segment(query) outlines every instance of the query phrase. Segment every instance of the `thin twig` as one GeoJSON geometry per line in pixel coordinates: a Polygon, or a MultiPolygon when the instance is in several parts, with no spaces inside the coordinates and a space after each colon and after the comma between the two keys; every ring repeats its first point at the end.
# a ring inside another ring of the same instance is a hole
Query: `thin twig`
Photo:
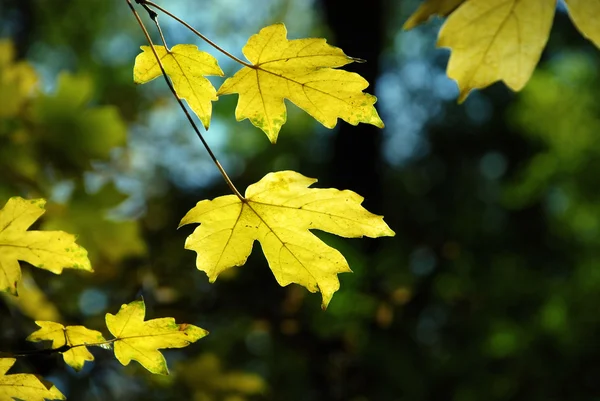
{"type": "Polygon", "coordinates": [[[64,353],[74,348],[81,347],[87,347],[91,346],[102,347],[113,343],[119,340],[118,338],[114,338],[103,342],[95,343],[86,343],[71,345],[66,344],[60,347],[56,348],[48,349],[48,348],[32,350],[25,351],[9,352],[0,352],[0,358],[9,358],[24,357],[46,355],[51,355],[57,353],[64,353]]]}
{"type": "Polygon", "coordinates": [[[144,0],[139,0],[140,4],[149,6],[155,8],[160,11],[174,19],[183,25],[191,31],[196,35],[220,52],[237,62],[249,68],[254,68],[255,70],[256,66],[242,60],[225,50],[215,43],[209,39],[190,25],[178,17],[162,7],[157,4],[150,1],[144,0]]]}
{"type": "Polygon", "coordinates": [[[209,154],[210,157],[220,172],[227,184],[235,195],[243,202],[246,202],[246,200],[237,189],[225,171],[207,143],[183,102],[178,96],[165,70],[161,60],[156,50],[148,32],[141,19],[130,0],[125,0],[129,6],[145,36],[161,70],[163,76],[169,88],[176,99],[203,145],[209,154]]]}

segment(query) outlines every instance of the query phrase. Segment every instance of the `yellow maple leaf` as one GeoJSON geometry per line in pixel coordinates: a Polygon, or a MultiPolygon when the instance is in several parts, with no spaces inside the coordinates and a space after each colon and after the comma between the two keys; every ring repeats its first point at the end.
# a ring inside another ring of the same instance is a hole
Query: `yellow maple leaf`
{"type": "Polygon", "coordinates": [[[335,69],[358,60],[345,55],[341,49],[327,44],[325,39],[316,38],[288,40],[286,28],[283,24],[276,24],[264,28],[257,34],[251,37],[243,49],[243,53],[252,64],[242,68],[232,77],[227,79],[219,89],[216,95],[239,94],[236,116],[238,121],[248,118],[254,125],[264,131],[272,143],[276,142],[280,129],[286,121],[287,115],[284,99],[288,99],[308,113],[327,128],[334,128],[339,117],[350,124],[367,123],[382,128],[384,125],[373,106],[377,97],[361,92],[370,84],[358,74],[335,69]]]}
{"type": "Polygon", "coordinates": [[[5,401],[10,401],[14,399],[33,401],[56,400],[66,400],[65,396],[54,386],[50,383],[43,380],[32,374],[14,374],[6,375],[7,371],[12,367],[16,360],[13,358],[0,358],[0,400],[5,401]]]}
{"type": "Polygon", "coordinates": [[[363,198],[354,192],[347,190],[307,188],[317,181],[292,171],[268,173],[260,182],[247,187],[244,202],[234,195],[223,196],[212,200],[203,200],[187,213],[180,225],[195,223],[202,224],[186,239],[185,248],[197,252],[197,268],[207,273],[210,281],[214,282],[219,274],[230,267],[243,265],[250,254],[255,240],[259,241],[271,269],[278,283],[283,286],[293,283],[300,284],[312,292],[320,291],[322,295],[322,304],[325,309],[339,286],[337,274],[351,271],[346,260],[339,251],[327,245],[308,230],[317,229],[345,237],[367,237],[393,236],[394,232],[387,226],[382,217],[372,214],[361,206],[363,198]]]}
{"type": "Polygon", "coordinates": [[[64,268],[71,268],[92,271],[86,250],[75,243],[75,236],[61,231],[28,231],[29,227],[44,213],[45,200],[41,199],[33,200],[27,200],[17,197],[10,198],[4,208],[0,210],[0,292],[8,292],[17,296],[16,285],[21,277],[19,261],[24,261],[36,267],[60,274],[64,268]]]}
{"type": "Polygon", "coordinates": [[[162,318],[144,321],[145,313],[145,306],[144,301],[135,301],[128,304],[123,304],[116,315],[106,313],[106,323],[109,330],[115,337],[114,344],[115,357],[124,365],[128,365],[131,360],[136,360],[145,368],[155,374],[168,374],[168,369],[163,354],[157,349],[170,348],[181,348],[195,342],[208,334],[207,330],[188,324],[177,324],[173,318],[162,318]]]}
{"type": "Polygon", "coordinates": [[[105,342],[106,341],[100,332],[89,329],[83,326],[64,326],[61,324],[49,321],[36,321],[35,323],[41,328],[26,338],[31,342],[47,341],[52,341],[51,349],[59,349],[66,346],[71,347],[62,353],[64,362],[78,371],[83,368],[85,361],[93,361],[94,357],[87,348],[86,344],[92,345],[105,342]]]}
{"type": "Polygon", "coordinates": [[[548,39],[556,6],[556,0],[471,0],[466,2],[450,15],[439,33],[438,47],[450,47],[452,51],[447,70],[447,75],[458,82],[460,92],[459,102],[464,101],[471,90],[485,87],[497,81],[503,80],[513,91],[519,91],[524,87],[533,72],[548,39]]]}
{"type": "Polygon", "coordinates": [[[429,20],[433,15],[446,16],[456,9],[461,4],[467,0],[425,0],[413,14],[409,18],[404,25],[402,29],[409,30],[429,20]]]}
{"type": "Polygon", "coordinates": [[[592,41],[596,46],[600,48],[600,0],[565,0],[571,18],[573,22],[582,35],[592,41]]]}
{"type": "MultiPolygon", "coordinates": [[[[212,101],[217,101],[216,90],[205,76],[210,75],[222,76],[224,75],[215,58],[208,53],[198,50],[197,46],[189,44],[180,44],[167,51],[164,46],[153,46],[161,60],[166,72],[172,80],[174,88],[179,98],[186,100],[191,108],[201,121],[205,128],[209,128],[212,109],[212,101]]],[[[148,82],[162,75],[159,65],[154,54],[149,46],[141,46],[142,52],[135,58],[134,73],[134,82],[141,84],[148,82]]]]}

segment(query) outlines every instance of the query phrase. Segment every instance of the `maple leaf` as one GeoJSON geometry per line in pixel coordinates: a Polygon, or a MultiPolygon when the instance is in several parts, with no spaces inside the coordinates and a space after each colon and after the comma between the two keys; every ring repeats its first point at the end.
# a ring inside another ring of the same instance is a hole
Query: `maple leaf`
{"type": "Polygon", "coordinates": [[[163,355],[157,349],[170,348],[181,348],[195,342],[208,334],[207,330],[188,324],[177,324],[173,318],[162,318],[144,321],[145,313],[145,301],[135,301],[128,304],[123,304],[116,315],[106,313],[106,323],[109,330],[115,337],[114,350],[116,358],[124,365],[128,365],[131,360],[135,360],[152,373],[168,375],[167,365],[163,355]]]}
{"type": "Polygon", "coordinates": [[[583,36],[587,38],[600,48],[600,24],[597,22],[600,15],[600,0],[565,0],[569,13],[570,17],[574,24],[583,36]]]}
{"type": "Polygon", "coordinates": [[[238,93],[239,97],[236,109],[236,119],[240,121],[247,118],[257,127],[264,131],[272,143],[276,142],[281,127],[286,122],[287,114],[284,99],[288,99],[308,113],[327,128],[334,128],[339,117],[353,125],[363,122],[382,128],[384,125],[373,106],[377,97],[361,92],[370,84],[358,74],[334,69],[358,60],[347,56],[341,49],[327,44],[325,39],[316,38],[288,40],[285,26],[280,23],[263,28],[258,34],[251,36],[242,51],[252,65],[244,67],[232,77],[227,79],[217,92],[217,96],[238,93]]]}
{"type": "MultiPolygon", "coordinates": [[[[556,6],[556,0],[426,0],[405,24],[404,29],[410,29],[427,20],[431,15],[450,15],[440,31],[437,46],[450,48],[452,52],[447,69],[447,75],[457,81],[460,90],[459,103],[464,101],[471,90],[486,87],[497,81],[502,81],[514,91],[520,91],[529,80],[539,60],[548,39],[556,6]]],[[[581,33],[600,48],[600,25],[597,17],[600,13],[600,0],[565,0],[572,20],[581,33]]]]}
{"type": "Polygon", "coordinates": [[[66,400],[65,396],[54,386],[50,383],[43,380],[32,374],[14,374],[6,375],[7,371],[12,367],[16,360],[13,358],[0,358],[0,401],[11,401],[15,399],[31,401],[58,400],[66,400]]]}
{"type": "Polygon", "coordinates": [[[351,271],[346,260],[339,251],[327,245],[308,230],[317,229],[345,237],[367,237],[393,236],[394,232],[387,226],[382,217],[372,214],[361,206],[363,198],[354,192],[347,190],[307,188],[317,181],[292,171],[284,171],[268,174],[261,180],[247,188],[244,202],[234,195],[223,196],[212,200],[203,200],[187,213],[179,225],[201,223],[186,240],[185,248],[197,252],[197,268],[207,273],[210,281],[214,282],[221,272],[231,267],[243,265],[250,254],[255,240],[259,241],[271,269],[278,283],[283,286],[293,283],[300,284],[312,292],[320,291],[322,295],[322,307],[326,308],[339,285],[337,274],[351,271]]]}
{"type": "MultiPolygon", "coordinates": [[[[166,72],[171,79],[175,90],[179,98],[186,100],[191,108],[201,121],[205,128],[209,128],[212,109],[212,101],[217,101],[216,90],[205,76],[210,75],[222,76],[224,75],[215,58],[208,53],[198,50],[197,46],[189,44],[180,44],[167,51],[164,46],[154,46],[166,72]]],[[[136,57],[134,67],[134,82],[141,84],[148,82],[162,75],[160,67],[150,46],[141,46],[142,52],[136,57]]]]}
{"type": "Polygon", "coordinates": [[[439,33],[438,46],[451,48],[452,52],[447,69],[447,75],[458,82],[460,92],[459,102],[464,101],[471,90],[485,87],[501,79],[514,91],[520,91],[530,78],[539,60],[548,39],[556,6],[555,0],[487,0],[485,1],[467,1],[450,16],[439,33]]]}
{"type": "Polygon", "coordinates": [[[106,341],[100,332],[89,329],[83,326],[64,326],[61,324],[49,321],[36,321],[35,323],[41,328],[26,338],[31,342],[47,341],[52,341],[52,349],[59,349],[65,346],[71,347],[67,351],[62,352],[63,358],[66,363],[78,371],[83,368],[85,361],[93,361],[94,357],[89,351],[85,345],[88,344],[92,345],[105,342],[106,341]]]}
{"type": "Polygon", "coordinates": [[[461,4],[467,0],[425,0],[413,14],[409,18],[404,25],[402,29],[409,30],[429,20],[433,15],[446,16],[456,9],[461,4]]]}
{"type": "Polygon", "coordinates": [[[27,200],[17,197],[10,198],[4,208],[0,210],[0,292],[8,292],[17,296],[16,286],[21,277],[19,261],[24,261],[36,267],[60,274],[64,268],[71,268],[92,271],[86,250],[75,243],[75,236],[61,231],[26,231],[44,212],[45,199],[27,200]]]}

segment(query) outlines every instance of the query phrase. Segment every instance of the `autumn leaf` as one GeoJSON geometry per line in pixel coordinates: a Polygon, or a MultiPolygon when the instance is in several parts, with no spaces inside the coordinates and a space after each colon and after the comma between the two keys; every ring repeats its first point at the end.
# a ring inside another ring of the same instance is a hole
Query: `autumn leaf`
{"type": "Polygon", "coordinates": [[[27,200],[17,197],[12,197],[6,204],[4,208],[0,210],[0,292],[8,292],[17,296],[16,286],[21,277],[19,261],[24,261],[36,267],[50,271],[56,274],[62,273],[63,268],[71,268],[92,271],[86,250],[76,244],[74,236],[61,231],[26,231],[44,212],[45,199],[27,200]]]}
{"type": "MultiPolygon", "coordinates": [[[[556,6],[556,0],[426,0],[405,24],[404,29],[410,29],[427,20],[433,15],[450,15],[440,31],[437,46],[450,48],[452,52],[446,74],[457,82],[460,90],[459,102],[463,102],[471,90],[486,87],[497,81],[503,81],[514,91],[520,91],[529,80],[539,60],[548,39],[556,6]]],[[[571,19],[582,34],[600,48],[600,25],[597,17],[600,13],[600,0],[565,0],[571,19]]]]}
{"type": "Polygon", "coordinates": [[[115,355],[121,364],[128,365],[131,360],[135,360],[152,373],[168,375],[168,370],[163,354],[157,350],[167,348],[181,348],[195,342],[208,334],[207,330],[188,324],[177,324],[173,318],[162,318],[144,321],[145,313],[145,306],[144,301],[135,301],[128,304],[122,305],[117,315],[106,314],[106,323],[109,330],[115,337],[114,348],[115,355]]]}
{"type": "Polygon", "coordinates": [[[243,53],[252,64],[241,69],[232,77],[227,79],[217,92],[217,96],[238,93],[239,97],[235,118],[239,121],[247,118],[257,127],[264,131],[272,143],[276,142],[280,129],[286,121],[287,115],[284,99],[288,99],[308,113],[327,128],[334,128],[339,117],[350,124],[367,123],[382,128],[384,125],[373,106],[377,97],[361,92],[368,87],[368,82],[358,74],[335,69],[358,60],[345,55],[341,49],[327,44],[325,39],[314,38],[290,40],[286,38],[286,27],[282,24],[276,24],[264,28],[257,34],[251,37],[243,49],[243,53]]]}
{"type": "Polygon", "coordinates": [[[243,265],[250,254],[255,240],[259,241],[271,269],[278,283],[283,286],[293,283],[300,284],[312,292],[320,291],[322,295],[322,307],[326,308],[339,285],[337,274],[351,271],[345,259],[339,251],[327,245],[308,230],[317,229],[345,237],[367,237],[393,236],[394,232],[387,226],[382,217],[372,214],[361,206],[363,198],[354,192],[347,190],[307,188],[317,181],[292,171],[268,173],[260,182],[247,187],[244,202],[234,195],[223,196],[212,200],[203,200],[187,213],[180,225],[196,223],[202,224],[186,239],[185,248],[197,252],[197,268],[207,273],[210,281],[214,282],[220,273],[231,267],[243,265]]]}
{"type": "MultiPolygon", "coordinates": [[[[198,50],[197,46],[189,44],[180,44],[167,51],[164,46],[154,46],[166,72],[171,79],[175,90],[179,98],[187,101],[190,107],[202,122],[205,128],[209,128],[212,109],[212,101],[217,101],[216,90],[205,76],[209,75],[224,76],[215,58],[209,54],[198,50]]],[[[134,68],[134,82],[141,84],[148,82],[162,75],[161,70],[153,52],[149,46],[140,46],[143,52],[136,57],[134,68]]]]}
{"type": "Polygon", "coordinates": [[[425,0],[413,14],[409,18],[404,25],[402,29],[409,30],[429,20],[433,16],[446,16],[456,9],[461,4],[467,0],[425,0]]]}
{"type": "Polygon", "coordinates": [[[67,351],[62,352],[63,358],[66,363],[78,371],[83,368],[85,361],[93,361],[94,357],[84,344],[95,344],[102,343],[106,341],[100,332],[88,329],[83,326],[64,326],[61,324],[49,321],[36,321],[35,323],[41,328],[26,338],[31,342],[47,341],[52,341],[51,349],[59,349],[65,346],[71,347],[67,351]]]}
{"type": "Polygon", "coordinates": [[[540,58],[548,38],[556,5],[555,0],[474,0],[466,2],[450,16],[440,31],[438,42],[438,46],[451,48],[452,52],[447,69],[447,75],[458,82],[460,92],[459,102],[464,101],[471,90],[485,87],[501,79],[514,91],[520,91],[530,78],[540,58]]]}
{"type": "Polygon", "coordinates": [[[66,400],[65,396],[54,386],[50,383],[42,380],[35,375],[31,374],[6,374],[8,370],[12,367],[16,360],[13,358],[0,358],[0,401],[11,401],[15,399],[30,401],[59,400],[66,400]]]}
{"type": "Polygon", "coordinates": [[[570,17],[577,28],[583,35],[595,44],[595,46],[600,48],[600,25],[599,21],[600,11],[600,0],[565,0],[569,13],[570,17]]]}

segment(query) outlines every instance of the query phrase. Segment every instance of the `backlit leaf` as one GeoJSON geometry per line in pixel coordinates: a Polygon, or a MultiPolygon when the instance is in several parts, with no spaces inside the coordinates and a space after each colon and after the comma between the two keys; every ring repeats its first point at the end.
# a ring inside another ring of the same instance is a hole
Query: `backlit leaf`
{"type": "Polygon", "coordinates": [[[279,132],[287,117],[287,113],[284,99],[288,99],[308,113],[327,128],[334,128],[339,117],[352,125],[362,123],[372,124],[381,128],[383,124],[374,107],[375,96],[361,92],[368,87],[368,82],[358,74],[335,69],[358,60],[345,55],[341,49],[327,44],[325,39],[316,38],[288,40],[285,26],[280,23],[263,28],[258,34],[252,36],[244,47],[243,52],[247,59],[252,63],[252,67],[244,67],[232,77],[227,79],[220,88],[217,95],[240,94],[235,117],[239,121],[249,118],[253,125],[264,131],[272,143],[276,142],[279,132]]]}
{"type": "Polygon", "coordinates": [[[325,309],[339,286],[337,274],[351,271],[345,259],[339,251],[327,245],[308,230],[317,229],[345,237],[367,237],[393,236],[394,232],[387,226],[382,217],[372,214],[361,206],[363,198],[354,192],[347,190],[307,188],[317,181],[292,171],[268,173],[263,179],[247,188],[244,202],[232,195],[201,201],[182,219],[181,225],[196,223],[202,224],[186,239],[185,248],[197,252],[197,268],[205,272],[213,283],[221,272],[231,267],[243,265],[250,254],[255,240],[259,241],[271,269],[278,283],[283,286],[293,283],[300,284],[312,292],[320,291],[322,295],[322,304],[325,309]]]}
{"type": "Polygon", "coordinates": [[[83,326],[64,326],[61,324],[49,321],[36,321],[35,323],[41,328],[30,335],[26,340],[34,342],[47,341],[52,341],[51,349],[58,349],[66,345],[72,348],[62,353],[64,362],[78,371],[82,369],[85,361],[92,361],[95,359],[84,344],[94,344],[101,343],[106,341],[100,332],[88,329],[83,326]]]}
{"type": "Polygon", "coordinates": [[[31,374],[6,374],[15,362],[17,360],[13,358],[0,358],[0,401],[11,401],[15,399],[30,401],[59,400],[65,400],[64,395],[52,384],[42,380],[35,375],[31,374]]]}
{"type": "Polygon", "coordinates": [[[467,0],[425,0],[419,7],[410,17],[405,23],[403,27],[405,30],[409,30],[429,20],[433,15],[442,16],[446,16],[456,9],[461,4],[467,0]]]}
{"type": "Polygon", "coordinates": [[[568,8],[570,17],[582,35],[592,41],[596,46],[600,48],[600,0],[565,0],[568,8]]]}
{"type": "Polygon", "coordinates": [[[439,34],[438,47],[449,47],[452,51],[447,70],[447,75],[458,82],[460,92],[459,102],[464,101],[472,89],[482,88],[502,79],[513,91],[519,91],[525,86],[537,64],[548,38],[556,6],[556,0],[468,0],[449,16],[439,34]]]}
{"type": "MultiPolygon", "coordinates": [[[[207,130],[209,126],[212,109],[212,101],[217,101],[216,90],[205,76],[209,75],[224,76],[215,58],[209,54],[198,50],[197,46],[189,44],[175,45],[168,53],[164,46],[154,46],[166,72],[172,80],[174,88],[179,98],[185,99],[201,121],[207,130]]],[[[134,68],[134,82],[142,84],[148,82],[162,75],[159,65],[154,54],[149,46],[141,46],[143,52],[136,57],[134,68]]]]}
{"type": "Polygon", "coordinates": [[[106,314],[106,323],[109,330],[115,337],[114,350],[116,358],[124,365],[128,365],[131,360],[135,360],[152,373],[159,374],[168,374],[167,363],[159,349],[170,348],[181,348],[195,342],[208,334],[207,330],[188,324],[177,324],[173,318],[162,318],[144,321],[145,313],[145,305],[143,301],[135,301],[121,306],[117,315],[106,314]]]}
{"type": "Polygon", "coordinates": [[[86,250],[76,244],[74,236],[61,231],[26,231],[44,212],[45,199],[27,200],[17,197],[12,197],[6,204],[4,208],[0,210],[0,291],[6,291],[16,295],[16,285],[22,276],[19,261],[24,261],[36,267],[60,274],[64,268],[71,268],[92,271],[86,250]]]}

